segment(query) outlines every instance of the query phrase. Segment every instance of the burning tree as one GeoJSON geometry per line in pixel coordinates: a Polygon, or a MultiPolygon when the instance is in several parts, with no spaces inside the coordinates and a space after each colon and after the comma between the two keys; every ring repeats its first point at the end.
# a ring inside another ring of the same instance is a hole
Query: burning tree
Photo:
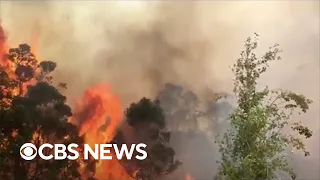
{"type": "MultiPolygon", "coordinates": [[[[68,144],[72,143],[83,144],[83,138],[79,136],[77,127],[68,122],[68,118],[72,115],[70,107],[66,104],[66,98],[52,85],[50,73],[56,68],[56,63],[49,61],[42,61],[40,64],[32,52],[30,46],[26,44],[22,44],[17,48],[12,48],[5,54],[1,54],[0,75],[0,158],[0,179],[16,179],[14,180],[29,179],[81,179],[78,169],[79,165],[77,161],[63,160],[59,161],[49,160],[48,161],[36,158],[32,161],[25,161],[20,157],[19,150],[23,143],[30,142],[38,146],[44,143],[51,143],[49,144],[59,143],[68,144]]],[[[49,154],[53,153],[48,150],[44,154],[49,154]]]]}
{"type": "Polygon", "coordinates": [[[153,101],[149,99],[143,98],[137,103],[133,103],[123,112],[118,98],[107,85],[98,85],[88,89],[81,100],[77,104],[73,118],[74,123],[79,124],[80,128],[80,133],[85,135],[85,142],[90,144],[103,143],[114,143],[119,145],[126,144],[130,146],[132,140],[138,143],[144,143],[148,145],[147,148],[148,158],[142,161],[133,159],[129,160],[124,159],[117,161],[112,150],[111,152],[114,158],[112,160],[104,161],[98,160],[95,165],[96,172],[93,176],[98,179],[111,179],[124,180],[135,179],[142,180],[153,179],[164,176],[174,171],[181,163],[174,159],[175,151],[169,146],[170,134],[166,129],[166,125],[163,111],[158,101],[153,101]],[[122,128],[127,125],[128,129],[122,128]]]}
{"type": "Polygon", "coordinates": [[[249,37],[245,43],[245,50],[241,52],[241,56],[234,65],[233,71],[235,75],[235,83],[234,92],[237,96],[238,106],[234,113],[230,116],[231,127],[219,143],[222,157],[220,170],[215,179],[226,180],[236,180],[241,179],[246,180],[259,179],[268,180],[275,179],[279,170],[288,173],[293,179],[297,179],[295,174],[288,164],[288,155],[286,151],[289,146],[303,151],[306,156],[310,155],[301,139],[291,134],[284,133],[283,128],[290,127],[294,131],[306,138],[310,138],[313,134],[309,129],[298,122],[291,120],[292,115],[296,109],[300,110],[299,115],[301,112],[306,113],[312,101],[301,95],[285,90],[271,90],[267,87],[260,91],[256,86],[260,75],[266,71],[268,67],[268,63],[276,60],[280,60],[278,45],[271,48],[261,59],[255,56],[254,50],[257,48],[257,39],[258,35],[253,39],[249,37]]]}

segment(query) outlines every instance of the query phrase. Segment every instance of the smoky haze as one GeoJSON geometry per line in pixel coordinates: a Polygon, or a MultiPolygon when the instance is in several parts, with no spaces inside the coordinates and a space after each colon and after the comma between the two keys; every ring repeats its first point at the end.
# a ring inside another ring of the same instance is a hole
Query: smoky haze
{"type": "MultiPolygon", "coordinates": [[[[260,44],[261,53],[275,43],[279,43],[284,51],[282,55],[283,60],[272,64],[268,72],[262,78],[261,85],[267,84],[271,87],[278,87],[285,88],[302,93],[314,100],[309,113],[300,118],[315,131],[315,136],[306,143],[312,155],[306,159],[297,154],[293,166],[298,172],[298,176],[305,179],[319,179],[319,80],[319,1],[241,2],[221,2],[217,1],[207,2],[127,2],[123,1],[115,2],[89,2],[38,1],[19,2],[0,1],[1,22],[8,36],[8,41],[11,46],[26,42],[34,46],[40,59],[54,61],[59,64],[54,79],[67,83],[69,88],[65,92],[71,104],[86,88],[97,83],[104,82],[109,83],[119,95],[122,101],[126,105],[143,97],[154,97],[164,84],[168,82],[179,84],[196,92],[201,98],[206,99],[207,92],[232,92],[232,75],[229,67],[238,57],[246,37],[250,36],[255,32],[261,35],[260,44]]],[[[211,179],[215,172],[217,156],[213,150],[212,140],[208,140],[205,135],[200,138],[185,138],[186,150],[186,155],[182,156],[184,164],[181,171],[188,172],[196,178],[211,179]]]]}

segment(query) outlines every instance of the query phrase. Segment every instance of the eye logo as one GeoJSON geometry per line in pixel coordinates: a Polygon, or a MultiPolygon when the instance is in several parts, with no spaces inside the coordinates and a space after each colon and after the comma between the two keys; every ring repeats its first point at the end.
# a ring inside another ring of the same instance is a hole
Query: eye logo
{"type": "Polygon", "coordinates": [[[35,158],[37,154],[37,148],[31,143],[26,143],[22,145],[20,149],[20,153],[21,157],[25,160],[31,160],[35,158]]]}

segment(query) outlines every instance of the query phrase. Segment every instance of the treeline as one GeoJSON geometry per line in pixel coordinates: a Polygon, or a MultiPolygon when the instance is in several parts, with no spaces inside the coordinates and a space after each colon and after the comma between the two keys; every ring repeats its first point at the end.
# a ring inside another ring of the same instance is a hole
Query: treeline
{"type": "MultiPolygon", "coordinates": [[[[31,51],[31,47],[22,43],[19,47],[10,49],[4,57],[5,63],[0,64],[0,179],[13,180],[32,180],[49,179],[77,180],[84,179],[79,172],[80,165],[92,174],[85,179],[94,179],[95,161],[71,161],[67,159],[59,161],[50,160],[46,161],[37,158],[32,161],[25,161],[21,159],[19,152],[21,145],[27,142],[33,142],[36,146],[43,143],[76,143],[80,145],[84,143],[84,137],[79,135],[79,127],[68,122],[72,114],[71,108],[66,102],[67,97],[61,94],[58,87],[54,86],[51,74],[57,66],[56,62],[46,61],[39,62],[31,51]]],[[[276,179],[278,170],[288,173],[293,179],[297,178],[294,172],[289,166],[287,157],[284,152],[291,146],[303,151],[307,157],[309,154],[301,138],[283,133],[282,129],[288,127],[297,132],[305,138],[310,138],[312,134],[311,130],[299,123],[292,120],[291,115],[295,112],[307,112],[309,105],[312,101],[301,95],[285,90],[272,90],[267,87],[261,90],[257,88],[257,81],[273,61],[280,60],[278,44],[271,48],[261,58],[257,57],[254,51],[258,46],[257,40],[258,34],[252,38],[248,38],[245,43],[245,47],[232,69],[235,75],[234,84],[234,94],[238,105],[229,118],[230,128],[223,136],[219,137],[217,143],[222,156],[219,171],[214,179],[229,180],[276,179]]],[[[124,167],[134,166],[134,169],[127,168],[127,173],[135,179],[146,180],[164,177],[177,169],[182,163],[175,158],[176,151],[170,146],[171,132],[181,124],[187,123],[194,127],[198,118],[205,117],[214,121],[213,115],[210,110],[202,112],[198,108],[200,101],[192,91],[188,91],[177,85],[167,84],[155,99],[143,98],[139,101],[130,105],[123,113],[126,121],[130,127],[138,131],[145,131],[148,143],[152,146],[148,147],[148,158],[143,161],[121,162],[124,167]]],[[[114,143],[124,143],[122,133],[120,130],[114,139],[114,143]]],[[[224,96],[213,94],[212,101],[216,101],[224,96]]]]}

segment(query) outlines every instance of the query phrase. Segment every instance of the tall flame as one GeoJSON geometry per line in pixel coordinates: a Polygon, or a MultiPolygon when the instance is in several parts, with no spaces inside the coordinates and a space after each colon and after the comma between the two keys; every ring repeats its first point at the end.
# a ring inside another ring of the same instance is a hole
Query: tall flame
{"type": "Polygon", "coordinates": [[[8,47],[7,46],[6,37],[3,27],[1,25],[1,20],[0,23],[0,65],[6,67],[8,66],[8,62],[5,56],[7,52],[8,47]]]}
{"type": "Polygon", "coordinates": [[[5,58],[4,56],[6,52],[7,47],[6,46],[6,37],[4,31],[4,30],[1,25],[1,20],[0,22],[0,65],[4,65],[5,63],[5,58]]]}
{"type": "Polygon", "coordinates": [[[81,101],[76,101],[75,115],[81,121],[80,128],[80,135],[86,134],[86,142],[91,145],[93,145],[96,143],[105,143],[111,141],[115,134],[118,126],[121,121],[122,117],[122,109],[118,97],[112,93],[107,85],[102,84],[90,88],[86,90],[81,101]],[[104,125],[106,127],[105,131],[102,131],[104,125]],[[101,128],[99,133],[98,134],[99,128],[101,128]]]}
{"type": "MultiPolygon", "coordinates": [[[[112,141],[121,122],[122,118],[123,111],[118,97],[113,93],[108,85],[101,84],[90,88],[85,91],[81,100],[77,102],[72,121],[80,126],[80,135],[85,135],[85,143],[91,145],[89,146],[94,147],[94,144],[103,144],[112,141]]],[[[96,168],[96,172],[95,177],[102,180],[107,179],[128,180],[132,179],[126,172],[124,168],[116,158],[113,153],[113,160],[102,160],[98,161],[96,168]]]]}

